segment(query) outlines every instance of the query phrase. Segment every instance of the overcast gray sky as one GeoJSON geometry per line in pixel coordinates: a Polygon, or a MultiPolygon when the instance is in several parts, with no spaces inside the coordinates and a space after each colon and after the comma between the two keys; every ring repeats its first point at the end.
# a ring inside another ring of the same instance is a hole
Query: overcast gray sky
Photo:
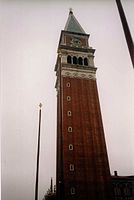
{"type": "MultiPolygon", "coordinates": [[[[68,17],[69,9],[72,6],[75,16],[85,31],[90,34],[89,45],[96,49],[95,56],[95,66],[98,68],[97,73],[97,79],[104,127],[110,165],[111,173],[116,170],[122,175],[134,175],[134,121],[134,72],[129,55],[121,24],[116,5],[114,0],[94,0],[85,1],[81,0],[47,1],[24,1],[14,0],[6,1],[1,2],[0,12],[1,14],[1,33],[0,40],[1,62],[1,89],[2,115],[1,119],[2,123],[2,200],[34,200],[34,185],[35,181],[37,133],[38,127],[38,105],[41,101],[43,105],[42,112],[41,145],[40,174],[39,186],[40,188],[40,200],[42,199],[49,185],[51,176],[55,181],[56,161],[56,107],[55,74],[54,69],[56,61],[56,54],[61,30],[63,30],[68,17]]],[[[122,0],[124,8],[130,28],[133,39],[134,37],[134,1],[130,0],[122,0]]]]}

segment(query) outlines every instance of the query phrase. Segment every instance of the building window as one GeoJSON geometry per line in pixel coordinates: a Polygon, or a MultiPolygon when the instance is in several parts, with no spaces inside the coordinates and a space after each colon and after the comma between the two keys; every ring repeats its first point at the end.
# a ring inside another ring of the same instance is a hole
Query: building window
{"type": "Polygon", "coordinates": [[[71,116],[72,115],[71,111],[67,111],[67,116],[71,116]]]}
{"type": "Polygon", "coordinates": [[[75,188],[73,187],[71,187],[70,190],[71,195],[74,195],[75,193],[75,188]]]}
{"type": "Polygon", "coordinates": [[[70,164],[69,169],[71,170],[69,171],[74,171],[74,164],[70,164]]]}
{"type": "Polygon", "coordinates": [[[69,54],[67,57],[67,63],[71,64],[75,64],[88,66],[88,58],[87,57],[83,59],[82,57],[77,58],[76,56],[71,57],[69,54]]]}
{"type": "Polygon", "coordinates": [[[69,96],[67,96],[67,101],[71,101],[71,97],[69,96]]]}
{"type": "Polygon", "coordinates": [[[88,59],[86,58],[84,58],[84,65],[88,66],[88,59]]]}
{"type": "Polygon", "coordinates": [[[70,125],[68,128],[68,132],[72,132],[72,127],[70,125]]]}
{"type": "Polygon", "coordinates": [[[73,150],[73,145],[71,144],[69,144],[69,150],[73,150]]]}
{"type": "Polygon", "coordinates": [[[125,196],[130,196],[131,195],[130,190],[130,188],[128,188],[127,184],[125,188],[124,187],[124,192],[125,196]]]}
{"type": "Polygon", "coordinates": [[[116,196],[120,196],[121,195],[121,191],[119,185],[117,184],[114,189],[114,192],[116,196]]]}
{"type": "Polygon", "coordinates": [[[72,59],[70,55],[68,55],[67,58],[67,63],[72,64],[72,59]]]}
{"type": "Polygon", "coordinates": [[[66,87],[70,87],[70,83],[69,81],[66,85],[66,87]]]}
{"type": "Polygon", "coordinates": [[[77,57],[75,55],[73,58],[73,64],[77,64],[77,57]]]}
{"type": "Polygon", "coordinates": [[[79,57],[78,59],[78,63],[79,65],[83,65],[83,61],[82,57],[79,57]]]}

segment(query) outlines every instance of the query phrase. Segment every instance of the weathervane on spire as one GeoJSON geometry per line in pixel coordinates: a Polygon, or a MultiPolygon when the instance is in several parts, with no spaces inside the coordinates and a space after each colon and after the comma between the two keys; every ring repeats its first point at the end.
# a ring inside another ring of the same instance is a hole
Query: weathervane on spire
{"type": "Polygon", "coordinates": [[[40,110],[42,106],[42,103],[39,104],[40,110]]]}

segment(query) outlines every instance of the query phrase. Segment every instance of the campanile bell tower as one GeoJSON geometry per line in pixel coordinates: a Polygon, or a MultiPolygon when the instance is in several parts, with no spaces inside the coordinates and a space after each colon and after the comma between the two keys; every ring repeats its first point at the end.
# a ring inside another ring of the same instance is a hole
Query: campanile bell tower
{"type": "Polygon", "coordinates": [[[70,10],[68,19],[64,31],[62,29],[59,43],[57,61],[55,69],[57,77],[56,85],[57,93],[57,184],[57,200],[110,200],[110,172],[106,147],[99,101],[96,80],[96,68],[94,64],[94,57],[95,49],[91,48],[88,42],[89,36],[83,29],[73,14],[72,10],[70,10]]]}

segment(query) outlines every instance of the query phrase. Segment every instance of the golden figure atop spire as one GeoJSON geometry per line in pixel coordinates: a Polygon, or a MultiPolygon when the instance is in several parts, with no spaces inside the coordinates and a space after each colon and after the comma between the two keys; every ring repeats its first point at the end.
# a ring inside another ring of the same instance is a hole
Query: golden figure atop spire
{"type": "Polygon", "coordinates": [[[73,14],[73,9],[71,8],[69,8],[69,14],[73,14]]]}

